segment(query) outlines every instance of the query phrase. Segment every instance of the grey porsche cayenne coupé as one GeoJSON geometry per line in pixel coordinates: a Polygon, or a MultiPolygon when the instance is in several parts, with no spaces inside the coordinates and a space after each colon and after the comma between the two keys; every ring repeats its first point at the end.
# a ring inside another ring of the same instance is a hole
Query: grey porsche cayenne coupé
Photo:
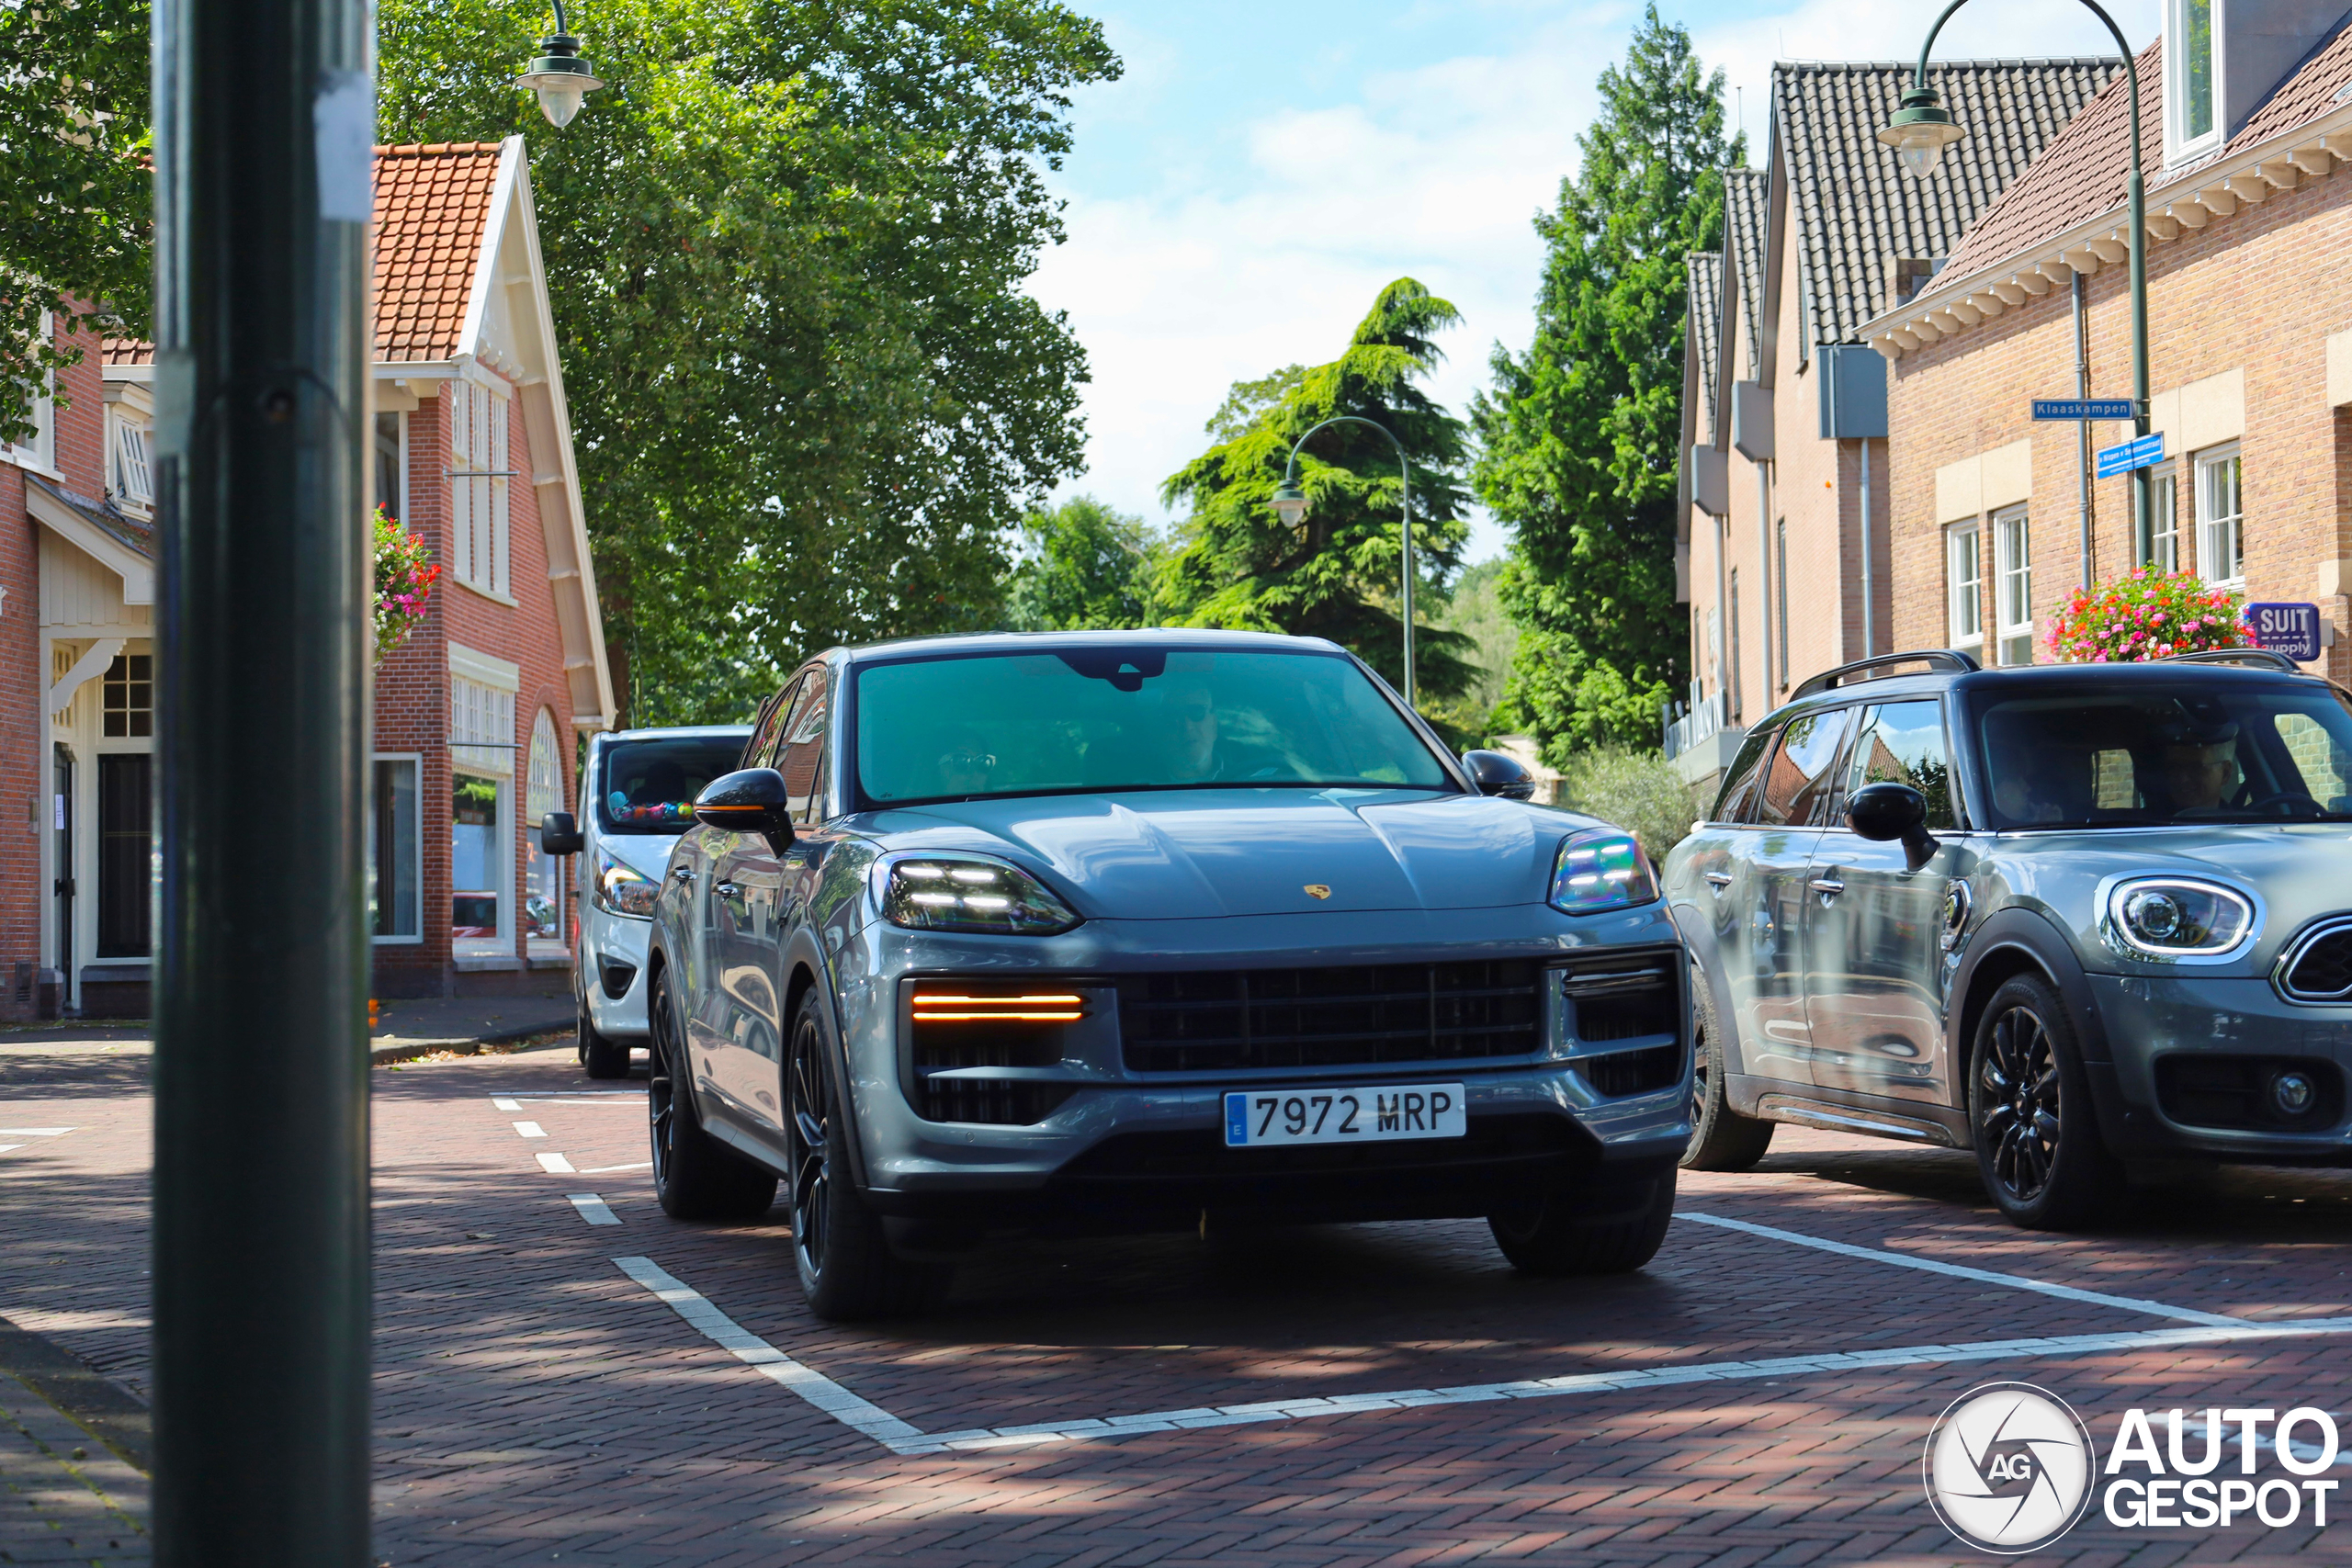
{"type": "Polygon", "coordinates": [[[1539,1275],[1625,1271],[1651,1258],[1669,1220],[1690,1100],[1684,956],[1639,846],[1616,828],[1529,802],[1525,772],[1494,752],[1455,758],[1367,667],[1329,642],[1241,633],[1175,632],[967,637],[831,651],[807,663],[763,709],[741,770],[711,784],[669,863],[650,952],[654,1174],[662,1207],[675,1218],[749,1217],[788,1205],[798,1275],[813,1310],[834,1318],[922,1307],[943,1292],[956,1260],[994,1233],[1102,1234],[1261,1223],[1483,1216],[1512,1264],[1539,1275]]]}

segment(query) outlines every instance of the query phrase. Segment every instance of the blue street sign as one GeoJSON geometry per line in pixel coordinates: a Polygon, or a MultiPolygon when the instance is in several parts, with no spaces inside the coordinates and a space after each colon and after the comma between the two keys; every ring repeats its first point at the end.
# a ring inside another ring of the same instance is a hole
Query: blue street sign
{"type": "Polygon", "coordinates": [[[2165,457],[2163,432],[2158,431],[2125,443],[2097,452],[2097,477],[2102,479],[2154,465],[2165,457]]]}
{"type": "Polygon", "coordinates": [[[2299,662],[2314,662],[2322,656],[2321,621],[2317,605],[2307,603],[2255,603],[2245,606],[2246,623],[2257,647],[2279,652],[2299,662]]]}
{"type": "Polygon", "coordinates": [[[2037,421],[2113,421],[2127,420],[2133,417],[2133,404],[2129,399],[2036,399],[2031,401],[2032,418],[2037,421]]]}

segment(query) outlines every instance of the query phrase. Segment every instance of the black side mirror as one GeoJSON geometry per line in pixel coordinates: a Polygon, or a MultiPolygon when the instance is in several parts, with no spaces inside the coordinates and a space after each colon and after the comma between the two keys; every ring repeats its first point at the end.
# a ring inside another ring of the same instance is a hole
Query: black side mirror
{"type": "Polygon", "coordinates": [[[698,823],[732,831],[763,833],[775,852],[780,854],[795,840],[786,784],[781,774],[773,768],[751,768],[723,775],[706,787],[695,803],[695,816],[698,823]]]}
{"type": "Polygon", "coordinates": [[[1520,761],[1505,753],[1492,750],[1474,750],[1463,754],[1463,763],[1482,795],[1523,801],[1532,799],[1536,783],[1534,776],[1520,761]]]}
{"type": "Polygon", "coordinates": [[[1923,794],[1909,785],[1888,781],[1868,784],[1854,792],[1848,799],[1846,810],[1848,824],[1858,836],[1874,841],[1900,840],[1905,848],[1908,869],[1917,872],[1939,851],[1939,841],[1924,829],[1927,806],[1923,794]]]}
{"type": "Polygon", "coordinates": [[[572,813],[552,812],[543,816],[539,829],[542,852],[549,855],[566,856],[580,852],[583,847],[583,840],[572,813]]]}

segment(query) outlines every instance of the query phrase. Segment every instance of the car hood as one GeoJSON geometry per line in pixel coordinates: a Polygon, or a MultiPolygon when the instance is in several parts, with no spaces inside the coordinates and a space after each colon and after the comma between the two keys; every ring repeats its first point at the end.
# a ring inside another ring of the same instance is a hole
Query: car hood
{"type": "Polygon", "coordinates": [[[1543,902],[1560,840],[1591,819],[1500,798],[1379,790],[1216,789],[997,799],[890,810],[875,815],[869,828],[886,850],[960,848],[998,854],[1042,874],[1088,918],[1171,919],[1334,911],[1468,908],[1543,902]]]}

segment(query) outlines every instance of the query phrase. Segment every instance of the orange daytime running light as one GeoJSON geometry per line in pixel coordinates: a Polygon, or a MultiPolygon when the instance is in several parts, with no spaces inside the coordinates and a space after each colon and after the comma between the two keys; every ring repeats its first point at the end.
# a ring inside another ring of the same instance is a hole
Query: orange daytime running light
{"type": "Polygon", "coordinates": [[[917,1022],[949,1021],[1077,1021],[1083,1017],[1083,998],[1069,994],[1057,994],[992,997],[928,993],[918,993],[913,998],[917,1022]],[[950,1008],[960,1010],[937,1010],[950,1008]]]}

